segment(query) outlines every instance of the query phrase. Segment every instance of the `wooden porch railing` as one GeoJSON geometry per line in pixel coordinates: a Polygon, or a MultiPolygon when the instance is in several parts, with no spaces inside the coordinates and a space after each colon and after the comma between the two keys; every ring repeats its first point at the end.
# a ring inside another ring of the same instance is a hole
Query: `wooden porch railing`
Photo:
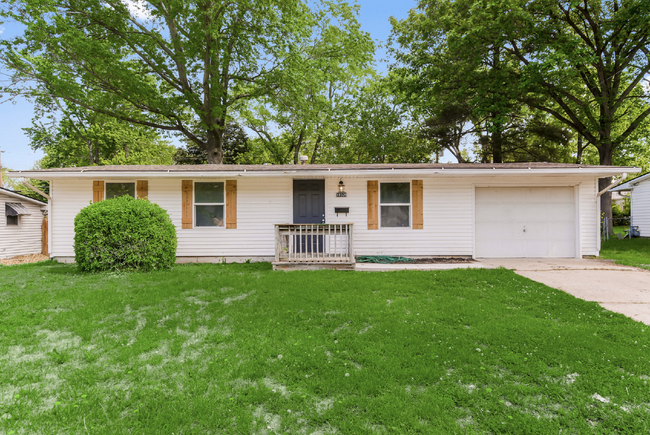
{"type": "Polygon", "coordinates": [[[304,263],[355,263],[353,247],[353,223],[344,224],[275,224],[275,262],[304,263]]]}

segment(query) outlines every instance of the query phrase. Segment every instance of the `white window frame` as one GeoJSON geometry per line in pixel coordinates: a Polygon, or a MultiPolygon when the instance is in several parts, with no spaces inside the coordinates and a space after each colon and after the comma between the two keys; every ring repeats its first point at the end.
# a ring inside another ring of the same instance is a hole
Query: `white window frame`
{"type": "Polygon", "coordinates": [[[380,181],[378,194],[379,204],[378,216],[380,229],[388,229],[392,230],[397,229],[397,230],[412,229],[412,184],[411,180],[403,181],[398,180],[396,181],[380,181]],[[386,227],[382,226],[381,211],[382,206],[409,206],[409,213],[408,211],[409,218],[409,225],[402,227],[386,227]],[[408,183],[409,187],[409,203],[382,203],[381,196],[381,185],[384,184],[397,184],[408,183]]]}
{"type": "Polygon", "coordinates": [[[136,181],[126,180],[125,181],[119,180],[112,180],[110,181],[104,181],[104,200],[108,199],[107,196],[107,190],[108,184],[133,184],[134,186],[134,194],[133,198],[137,200],[137,183],[136,181]]]}
{"type": "Polygon", "coordinates": [[[226,228],[226,180],[206,180],[196,181],[192,180],[192,187],[193,227],[196,228],[222,229],[226,228]],[[195,187],[197,183],[223,183],[223,196],[224,200],[223,203],[197,203],[195,198],[196,194],[195,187]],[[220,226],[201,226],[197,225],[197,216],[196,207],[197,205],[204,206],[223,206],[223,224],[220,226]]]}

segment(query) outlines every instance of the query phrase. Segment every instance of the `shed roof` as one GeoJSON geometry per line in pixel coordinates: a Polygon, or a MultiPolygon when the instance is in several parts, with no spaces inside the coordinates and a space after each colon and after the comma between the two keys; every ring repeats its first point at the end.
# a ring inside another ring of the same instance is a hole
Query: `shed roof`
{"type": "Polygon", "coordinates": [[[4,194],[13,198],[19,198],[17,199],[28,201],[43,206],[48,204],[44,202],[27,196],[19,193],[15,191],[1,187],[0,188],[0,194],[4,194]]]}

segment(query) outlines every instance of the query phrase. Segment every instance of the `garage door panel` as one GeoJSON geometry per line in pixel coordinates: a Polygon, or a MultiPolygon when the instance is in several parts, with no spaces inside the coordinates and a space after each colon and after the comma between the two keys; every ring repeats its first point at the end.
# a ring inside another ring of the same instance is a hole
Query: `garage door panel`
{"type": "Polygon", "coordinates": [[[549,245],[549,257],[573,257],[575,252],[574,247],[575,243],[564,240],[562,241],[558,241],[554,243],[549,245]]]}
{"type": "Polygon", "coordinates": [[[522,205],[517,205],[517,207],[520,211],[516,215],[518,219],[518,222],[535,221],[546,221],[549,216],[549,209],[548,204],[530,204],[525,207],[520,206],[522,205]]]}
{"type": "Polygon", "coordinates": [[[563,203],[565,204],[557,204],[553,205],[553,213],[556,215],[555,219],[559,221],[562,220],[573,222],[575,217],[573,216],[574,210],[574,203],[569,204],[563,203]]]}
{"type": "Polygon", "coordinates": [[[575,212],[573,187],[536,187],[534,188],[476,188],[476,219],[475,224],[476,238],[476,256],[481,257],[573,257],[575,253],[575,212]]]}
{"type": "Polygon", "coordinates": [[[563,189],[554,189],[556,190],[555,194],[552,199],[555,204],[561,204],[559,203],[567,204],[573,206],[575,198],[574,197],[574,192],[572,188],[567,188],[563,189]]]}
{"type": "Polygon", "coordinates": [[[549,237],[550,238],[555,241],[568,241],[572,246],[576,243],[573,239],[575,233],[574,229],[572,225],[570,226],[566,225],[558,228],[554,228],[549,237]]]}
{"type": "Polygon", "coordinates": [[[549,235],[549,230],[548,225],[545,221],[540,223],[531,223],[525,226],[525,233],[522,228],[523,237],[527,238],[542,239],[547,239],[549,235]]]}
{"type": "MultiPolygon", "coordinates": [[[[503,245],[504,249],[509,252],[514,253],[509,257],[524,257],[524,245],[519,241],[495,241],[503,245]]],[[[500,258],[497,256],[495,256],[493,250],[487,245],[482,245],[482,247],[477,245],[477,257],[484,257],[500,258]]]]}
{"type": "Polygon", "coordinates": [[[541,242],[531,241],[529,242],[525,242],[525,257],[530,257],[535,258],[546,257],[548,250],[548,242],[541,242]]]}

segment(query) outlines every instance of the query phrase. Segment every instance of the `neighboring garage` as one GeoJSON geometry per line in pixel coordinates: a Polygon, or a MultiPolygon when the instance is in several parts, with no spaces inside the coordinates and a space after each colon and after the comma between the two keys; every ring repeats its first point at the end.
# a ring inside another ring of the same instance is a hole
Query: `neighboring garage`
{"type": "Polygon", "coordinates": [[[477,187],[475,193],[476,258],[568,258],[576,256],[575,192],[574,187],[509,187],[481,188],[477,187]]]}

